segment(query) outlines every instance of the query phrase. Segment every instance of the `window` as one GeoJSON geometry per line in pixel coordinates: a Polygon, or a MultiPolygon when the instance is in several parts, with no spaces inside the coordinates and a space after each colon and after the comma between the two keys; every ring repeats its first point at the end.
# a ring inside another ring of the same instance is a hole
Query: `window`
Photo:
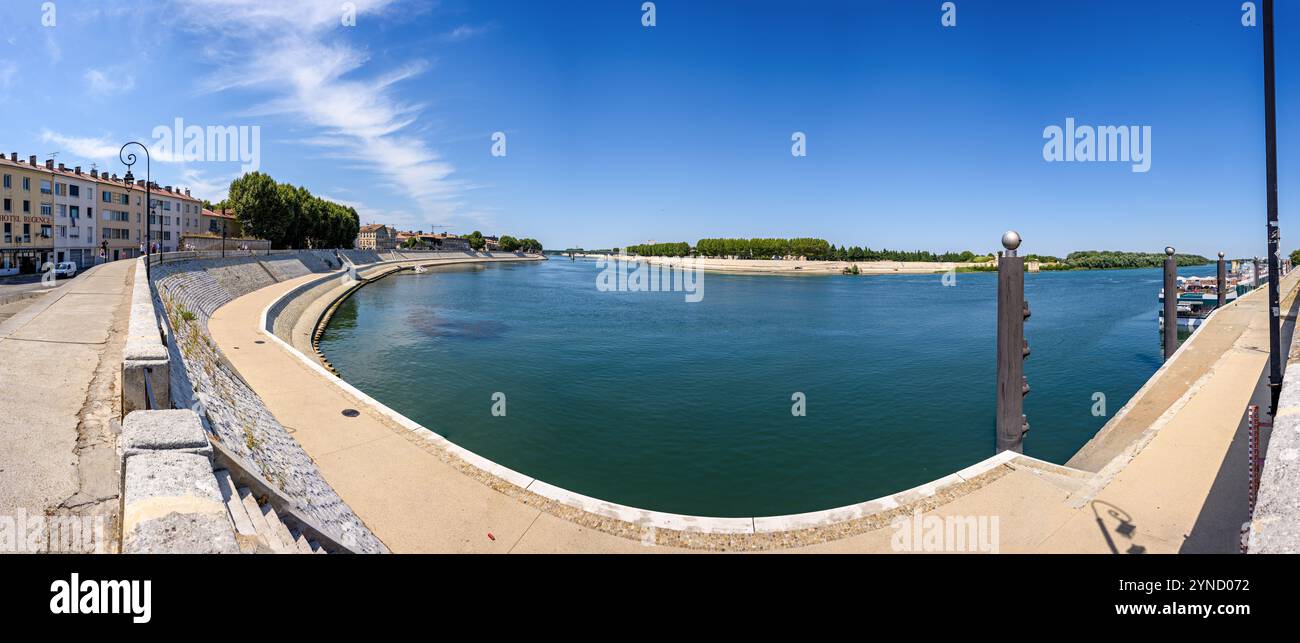
{"type": "Polygon", "coordinates": [[[40,214],[43,216],[52,216],[52,204],[46,203],[40,203],[40,214]]]}
{"type": "Polygon", "coordinates": [[[23,190],[30,191],[30,177],[23,177],[22,186],[23,190]]]}
{"type": "Polygon", "coordinates": [[[67,238],[67,226],[59,225],[61,226],[57,226],[58,232],[58,238],[67,238]]]}
{"type": "Polygon", "coordinates": [[[110,192],[108,191],[103,191],[102,194],[102,201],[107,203],[111,202],[110,192]]]}
{"type": "Polygon", "coordinates": [[[43,238],[48,239],[52,238],[52,227],[47,224],[43,224],[41,228],[40,236],[43,238]]]}
{"type": "MultiPolygon", "coordinates": [[[[79,206],[69,206],[69,212],[70,216],[74,221],[79,218],[80,215],[79,206]]],[[[64,206],[60,205],[60,209],[64,206]]]]}
{"type": "Polygon", "coordinates": [[[4,230],[4,242],[7,244],[13,244],[12,223],[5,222],[3,230],[4,230]]]}
{"type": "Polygon", "coordinates": [[[62,218],[67,216],[67,206],[63,204],[58,204],[58,217],[62,218]]]}
{"type": "Polygon", "coordinates": [[[30,243],[31,239],[30,230],[30,223],[24,223],[23,228],[22,243],[30,243]]]}
{"type": "Polygon", "coordinates": [[[24,200],[23,203],[23,210],[21,210],[25,213],[31,213],[30,202],[29,200],[24,200]]]}
{"type": "Polygon", "coordinates": [[[8,212],[12,212],[12,201],[8,198],[3,198],[3,211],[8,212]]]}
{"type": "Polygon", "coordinates": [[[41,180],[40,185],[40,192],[43,194],[52,194],[51,182],[46,180],[41,180]]]}
{"type": "Polygon", "coordinates": [[[68,192],[69,196],[74,197],[78,197],[79,199],[80,193],[80,189],[78,185],[68,185],[68,192]]]}
{"type": "Polygon", "coordinates": [[[12,188],[12,175],[6,173],[3,177],[3,187],[7,189],[12,188]]]}

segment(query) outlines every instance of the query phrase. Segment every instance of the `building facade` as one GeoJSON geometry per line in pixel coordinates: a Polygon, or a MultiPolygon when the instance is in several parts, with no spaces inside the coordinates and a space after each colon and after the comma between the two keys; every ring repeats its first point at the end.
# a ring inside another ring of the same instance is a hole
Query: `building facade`
{"type": "Polygon", "coordinates": [[[76,264],[79,270],[94,266],[98,257],[95,195],[97,182],[79,166],[70,168],[60,164],[56,167],[52,160],[48,160],[45,167],[53,184],[54,212],[53,217],[54,263],[70,262],[76,264]]]}
{"type": "Polygon", "coordinates": [[[239,238],[243,236],[242,228],[235,214],[223,208],[219,211],[215,211],[207,209],[201,209],[201,215],[200,228],[198,234],[220,237],[224,234],[228,238],[239,238]]]}
{"type": "Polygon", "coordinates": [[[53,215],[55,209],[53,181],[37,164],[35,156],[31,156],[25,164],[19,162],[15,152],[7,158],[0,157],[0,260],[0,276],[16,274],[34,274],[54,258],[53,215]]]}
{"type": "Polygon", "coordinates": [[[382,251],[395,249],[397,245],[397,232],[392,228],[383,224],[368,224],[361,227],[354,245],[356,249],[382,251]]]}

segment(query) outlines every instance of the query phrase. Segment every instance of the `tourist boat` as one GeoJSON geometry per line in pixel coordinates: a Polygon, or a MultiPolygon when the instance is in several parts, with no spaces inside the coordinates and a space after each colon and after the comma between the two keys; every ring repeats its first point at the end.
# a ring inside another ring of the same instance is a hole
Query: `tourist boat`
{"type": "MultiPolygon", "coordinates": [[[[1202,325],[1218,305],[1217,277],[1188,277],[1178,276],[1177,281],[1177,293],[1176,314],[1178,326],[1192,328],[1202,325]]],[[[1226,275],[1225,305],[1233,302],[1240,296],[1267,282],[1267,272],[1261,272],[1257,279],[1255,273],[1249,269],[1248,264],[1243,264],[1240,269],[1226,275]]],[[[1162,329],[1164,325],[1164,292],[1162,288],[1159,295],[1158,321],[1162,329]]]]}

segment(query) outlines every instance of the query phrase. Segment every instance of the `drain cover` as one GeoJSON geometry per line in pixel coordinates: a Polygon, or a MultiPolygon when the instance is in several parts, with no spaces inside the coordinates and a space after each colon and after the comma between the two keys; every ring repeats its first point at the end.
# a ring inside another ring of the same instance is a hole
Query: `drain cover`
{"type": "Polygon", "coordinates": [[[255,344],[265,344],[265,341],[261,340],[255,340],[255,344]]]}
{"type": "Polygon", "coordinates": [[[345,409],[341,412],[343,416],[351,418],[352,417],[357,417],[360,413],[355,409],[348,408],[350,409],[345,409]]]}

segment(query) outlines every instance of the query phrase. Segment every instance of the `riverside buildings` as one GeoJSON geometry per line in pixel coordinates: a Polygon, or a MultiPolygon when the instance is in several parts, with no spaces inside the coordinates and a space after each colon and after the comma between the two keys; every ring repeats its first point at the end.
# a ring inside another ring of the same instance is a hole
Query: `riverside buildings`
{"type": "Polygon", "coordinates": [[[36,165],[36,157],[32,156],[27,164],[19,163],[15,152],[7,158],[0,159],[0,240],[0,276],[37,272],[44,263],[50,261],[54,251],[53,222],[54,200],[52,187],[47,191],[42,189],[42,181],[49,182],[50,178],[36,165]]]}
{"type": "Polygon", "coordinates": [[[360,227],[354,246],[358,249],[383,251],[396,249],[397,245],[397,232],[389,226],[382,224],[368,224],[360,227]]]}
{"type": "Polygon", "coordinates": [[[146,225],[150,226],[155,249],[163,253],[179,250],[182,236],[207,232],[202,203],[187,189],[150,185],[153,214],[145,224],[145,181],[126,182],[117,176],[91,169],[88,173],[80,166],[68,167],[51,159],[39,164],[35,155],[20,161],[16,152],[0,158],[0,199],[0,226],[4,227],[0,241],[0,276],[38,273],[46,263],[73,262],[82,270],[100,262],[138,257],[145,251],[146,225]]]}

